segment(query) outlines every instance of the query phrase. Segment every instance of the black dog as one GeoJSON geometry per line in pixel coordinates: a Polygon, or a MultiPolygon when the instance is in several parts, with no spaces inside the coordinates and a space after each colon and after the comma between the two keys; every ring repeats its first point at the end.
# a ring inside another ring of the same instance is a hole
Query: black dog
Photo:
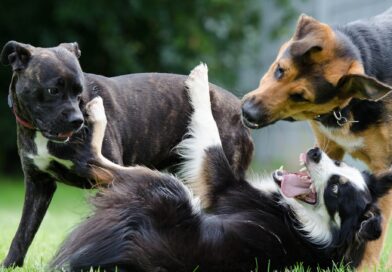
{"type": "Polygon", "coordinates": [[[386,193],[392,185],[392,174],[376,177],[331,159],[319,149],[315,148],[301,155],[300,161],[307,168],[296,174],[277,169],[273,176],[249,183],[235,175],[224,153],[216,124],[211,113],[208,89],[207,68],[199,65],[191,74],[187,83],[194,111],[189,128],[191,136],[180,143],[179,151],[186,159],[183,166],[184,176],[188,182],[193,182],[204,188],[209,204],[209,212],[202,211],[196,198],[192,198],[190,191],[175,177],[142,167],[122,167],[107,160],[99,153],[105,129],[105,116],[102,101],[98,97],[88,105],[92,123],[96,164],[95,174],[97,178],[109,181],[114,180],[111,187],[100,192],[93,200],[95,213],[71,233],[52,262],[52,269],[65,269],[61,271],[87,271],[92,267],[109,271],[250,271],[258,267],[259,271],[281,270],[300,262],[313,269],[330,267],[342,261],[345,265],[356,266],[361,259],[366,241],[378,238],[381,233],[381,215],[376,203],[377,199],[386,193]]]}
{"type": "MultiPolygon", "coordinates": [[[[21,221],[7,257],[3,263],[4,266],[22,265],[28,248],[44,216],[56,188],[56,181],[84,188],[94,186],[96,181],[92,179],[89,163],[91,156],[90,144],[91,133],[88,127],[84,125],[84,105],[94,97],[101,96],[104,101],[106,113],[110,122],[106,130],[103,149],[103,154],[111,160],[122,165],[140,164],[159,169],[165,168],[178,162],[178,157],[172,150],[184,136],[191,108],[184,90],[184,76],[167,74],[138,74],[109,78],[97,75],[83,73],[78,61],[80,51],[76,43],[59,45],[53,48],[40,48],[12,41],[5,45],[1,54],[1,63],[11,65],[13,73],[9,91],[9,104],[13,109],[18,125],[18,148],[25,177],[26,195],[21,221]]],[[[240,118],[240,103],[234,96],[214,85],[210,85],[213,102],[214,115],[217,120],[221,135],[226,147],[225,152],[237,174],[242,177],[249,164],[253,148],[249,132],[242,125],[240,118]]]]}

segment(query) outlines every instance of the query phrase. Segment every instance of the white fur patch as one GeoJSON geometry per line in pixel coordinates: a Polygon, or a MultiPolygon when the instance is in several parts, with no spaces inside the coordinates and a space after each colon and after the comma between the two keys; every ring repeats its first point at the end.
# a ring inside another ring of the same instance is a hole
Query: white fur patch
{"type": "Polygon", "coordinates": [[[184,139],[177,147],[178,154],[184,158],[185,162],[182,166],[179,172],[179,176],[187,183],[200,182],[205,154],[205,150],[210,147],[217,146],[221,146],[221,142],[219,132],[215,121],[212,114],[209,91],[208,74],[208,70],[206,64],[201,64],[193,69],[185,83],[188,89],[189,98],[193,109],[193,111],[190,122],[188,126],[188,138],[184,139]]]}
{"type": "Polygon", "coordinates": [[[36,165],[38,169],[42,171],[46,171],[51,162],[51,161],[55,161],[69,169],[71,169],[74,165],[72,161],[58,158],[50,154],[47,147],[49,140],[43,136],[41,132],[36,132],[34,142],[36,146],[36,150],[37,150],[36,154],[28,154],[28,157],[33,160],[34,165],[36,165]]]}
{"type": "Polygon", "coordinates": [[[349,130],[348,128],[344,128],[334,129],[328,128],[322,125],[319,125],[320,130],[325,136],[339,145],[344,148],[345,151],[349,152],[353,152],[363,147],[364,145],[364,141],[363,137],[357,137],[352,134],[349,130]]]}
{"type": "Polygon", "coordinates": [[[268,194],[279,192],[279,188],[278,186],[273,179],[271,174],[260,175],[252,174],[247,177],[247,181],[248,180],[250,185],[256,189],[265,193],[268,194]]]}

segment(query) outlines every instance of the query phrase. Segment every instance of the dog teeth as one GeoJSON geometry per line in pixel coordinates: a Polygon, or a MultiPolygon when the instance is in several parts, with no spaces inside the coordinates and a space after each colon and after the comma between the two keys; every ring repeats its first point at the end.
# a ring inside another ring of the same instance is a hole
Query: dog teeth
{"type": "Polygon", "coordinates": [[[278,170],[279,171],[283,171],[283,166],[282,164],[278,170]]]}
{"type": "Polygon", "coordinates": [[[299,172],[303,172],[306,171],[306,167],[305,166],[303,167],[299,170],[299,172]]]}
{"type": "Polygon", "coordinates": [[[300,166],[304,166],[305,164],[305,162],[301,160],[302,161],[299,161],[300,166]]]}

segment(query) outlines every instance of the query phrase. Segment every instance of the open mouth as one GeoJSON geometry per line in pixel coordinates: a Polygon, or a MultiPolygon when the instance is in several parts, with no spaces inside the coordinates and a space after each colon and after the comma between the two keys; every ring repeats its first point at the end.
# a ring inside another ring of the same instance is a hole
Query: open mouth
{"type": "Polygon", "coordinates": [[[307,169],[306,164],[306,156],[304,152],[300,156],[300,165],[302,168],[297,172],[289,172],[283,169],[283,167],[277,170],[273,174],[273,178],[279,187],[283,195],[289,198],[294,198],[301,201],[314,206],[317,202],[317,194],[315,186],[307,169]]]}
{"type": "Polygon", "coordinates": [[[61,132],[62,133],[53,134],[49,132],[45,131],[42,131],[42,134],[48,139],[54,142],[63,143],[64,143],[68,142],[70,138],[71,138],[75,131],[61,132]]]}

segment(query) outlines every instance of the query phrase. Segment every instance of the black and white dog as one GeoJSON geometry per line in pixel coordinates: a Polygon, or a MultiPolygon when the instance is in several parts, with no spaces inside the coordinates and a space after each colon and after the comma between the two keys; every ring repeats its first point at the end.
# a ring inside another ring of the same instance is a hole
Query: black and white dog
{"type": "Polygon", "coordinates": [[[190,190],[176,177],[143,167],[121,167],[101,156],[101,146],[106,123],[102,100],[96,98],[86,106],[93,129],[93,149],[96,153],[95,172],[97,179],[113,181],[112,186],[98,193],[92,200],[95,207],[94,213],[71,233],[51,263],[52,268],[61,268],[67,271],[87,270],[91,267],[100,268],[106,271],[193,271],[198,268],[202,271],[250,271],[258,267],[260,271],[282,269],[300,262],[307,268],[325,268],[341,262],[354,268],[361,259],[366,242],[380,237],[382,220],[376,200],[386,193],[392,185],[392,174],[385,174],[377,177],[357,170],[341,162],[334,161],[316,147],[299,157],[305,168],[294,174],[281,169],[274,172],[272,176],[249,182],[235,176],[222,149],[221,140],[211,110],[206,66],[200,65],[192,71],[187,81],[189,97],[194,110],[189,127],[190,137],[182,141],[178,149],[185,161],[182,167],[183,179],[193,186],[197,186],[201,195],[193,196],[190,190]],[[200,196],[204,204],[208,209],[201,209],[200,196]]]}

